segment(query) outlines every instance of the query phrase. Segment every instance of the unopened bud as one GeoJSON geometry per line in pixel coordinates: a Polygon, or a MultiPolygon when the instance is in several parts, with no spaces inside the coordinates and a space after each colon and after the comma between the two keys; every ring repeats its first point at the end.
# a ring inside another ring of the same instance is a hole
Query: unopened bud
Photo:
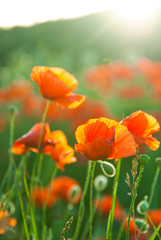
{"type": "Polygon", "coordinates": [[[138,219],[135,219],[135,222],[138,228],[141,232],[146,233],[148,231],[149,227],[149,225],[146,220],[140,218],[136,218],[138,219]]]}
{"type": "Polygon", "coordinates": [[[94,186],[96,190],[96,191],[100,192],[104,190],[106,188],[108,181],[107,177],[106,177],[103,175],[98,175],[94,180],[94,186]]]}
{"type": "Polygon", "coordinates": [[[8,108],[11,115],[15,113],[17,111],[17,107],[13,105],[10,105],[8,108]]]}
{"type": "Polygon", "coordinates": [[[111,177],[115,176],[115,172],[116,172],[114,165],[108,162],[102,161],[101,162],[101,166],[102,170],[105,175],[105,176],[110,177],[111,177]]]}
{"type": "Polygon", "coordinates": [[[150,157],[149,156],[145,154],[141,154],[139,157],[139,163],[142,165],[146,165],[150,159],[150,157]]]}
{"type": "Polygon", "coordinates": [[[149,204],[145,196],[144,199],[145,200],[140,201],[138,205],[137,204],[137,209],[138,213],[143,215],[147,213],[145,212],[147,212],[149,208],[149,204]]]}
{"type": "Polygon", "coordinates": [[[161,166],[161,157],[157,157],[155,160],[158,166],[161,166]]]}

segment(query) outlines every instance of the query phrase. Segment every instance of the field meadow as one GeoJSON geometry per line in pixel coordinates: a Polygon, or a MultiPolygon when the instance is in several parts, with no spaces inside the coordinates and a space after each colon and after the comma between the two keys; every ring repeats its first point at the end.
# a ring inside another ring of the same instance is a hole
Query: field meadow
{"type": "Polygon", "coordinates": [[[17,27],[9,29],[0,29],[0,180],[0,239],[5,240],[86,240],[124,240],[161,239],[161,151],[160,146],[161,134],[160,130],[161,118],[161,85],[160,20],[159,13],[154,26],[144,34],[136,34],[130,29],[118,24],[118,19],[109,12],[104,12],[70,20],[62,20],[35,25],[31,27],[17,27]]]}

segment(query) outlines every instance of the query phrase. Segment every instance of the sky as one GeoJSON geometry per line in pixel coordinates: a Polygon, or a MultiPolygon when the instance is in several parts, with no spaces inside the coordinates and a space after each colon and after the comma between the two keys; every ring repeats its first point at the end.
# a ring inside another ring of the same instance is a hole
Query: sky
{"type": "Polygon", "coordinates": [[[130,21],[137,22],[144,21],[148,18],[154,17],[156,11],[161,4],[161,0],[98,0],[56,0],[22,0],[4,0],[0,5],[0,27],[7,28],[17,26],[29,26],[34,24],[52,20],[71,18],[77,17],[85,15],[92,13],[99,12],[109,9],[116,12],[121,16],[130,21]]]}

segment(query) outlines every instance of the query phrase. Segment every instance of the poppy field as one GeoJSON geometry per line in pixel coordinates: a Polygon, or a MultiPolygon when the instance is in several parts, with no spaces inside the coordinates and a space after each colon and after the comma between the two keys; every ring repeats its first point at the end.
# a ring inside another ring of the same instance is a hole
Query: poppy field
{"type": "MultiPolygon", "coordinates": [[[[134,57],[132,61],[124,58],[119,54],[109,52],[110,57],[99,48],[99,44],[103,46],[103,40],[98,41],[94,52],[88,47],[81,45],[79,51],[75,43],[79,39],[73,39],[73,46],[68,38],[67,47],[60,51],[62,43],[57,36],[56,47],[49,36],[44,41],[45,35],[36,35],[36,29],[42,28],[45,33],[47,27],[38,26],[32,28],[34,33],[28,34],[29,29],[18,28],[7,32],[0,31],[4,47],[1,51],[0,66],[0,223],[0,239],[5,240],[94,240],[128,240],[161,239],[161,152],[160,148],[161,134],[160,130],[161,118],[161,61],[156,60],[145,51],[145,56],[134,57]],[[8,39],[9,35],[13,36],[13,42],[8,39]],[[25,35],[23,44],[19,39],[25,35]]],[[[72,25],[71,30],[76,25],[71,21],[68,26],[72,25]]]]}

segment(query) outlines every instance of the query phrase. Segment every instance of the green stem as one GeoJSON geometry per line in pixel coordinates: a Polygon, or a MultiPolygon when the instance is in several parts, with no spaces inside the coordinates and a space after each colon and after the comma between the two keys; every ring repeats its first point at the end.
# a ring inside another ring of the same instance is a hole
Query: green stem
{"type": "Polygon", "coordinates": [[[40,240],[38,238],[37,229],[35,221],[34,213],[30,202],[30,198],[28,186],[25,173],[24,173],[23,177],[25,189],[29,204],[29,208],[31,216],[31,220],[34,234],[35,239],[38,240],[40,240]]]}
{"type": "Polygon", "coordinates": [[[89,239],[92,240],[92,229],[93,213],[93,187],[94,177],[94,173],[96,165],[96,161],[94,162],[92,161],[91,177],[90,188],[90,217],[89,232],[89,239]]]}
{"type": "Polygon", "coordinates": [[[125,219],[122,223],[117,236],[117,240],[120,240],[121,239],[124,228],[125,221],[125,219]]]}
{"type": "Polygon", "coordinates": [[[150,195],[149,198],[149,209],[153,198],[153,197],[156,185],[159,175],[160,171],[160,166],[158,166],[156,170],[155,176],[153,182],[151,189],[150,195]]]}
{"type": "MultiPolygon", "coordinates": [[[[36,167],[38,163],[38,167],[37,168],[39,172],[37,173],[38,178],[39,178],[38,174],[42,173],[41,172],[41,168],[42,162],[40,159],[41,154],[40,152],[41,140],[42,142],[43,129],[45,122],[47,112],[50,104],[50,100],[47,100],[46,108],[45,109],[42,119],[42,126],[40,131],[40,135],[38,145],[38,153],[33,167],[30,186],[30,191],[31,193],[33,186],[34,182],[34,178],[36,171],[36,167]]],[[[39,179],[37,179],[37,182],[39,182],[39,179]]]]}
{"type": "Polygon", "coordinates": [[[77,222],[75,231],[74,235],[73,240],[76,240],[78,236],[80,229],[80,227],[82,219],[82,214],[83,216],[82,212],[85,198],[87,192],[90,179],[90,178],[92,163],[93,162],[89,161],[88,166],[88,170],[87,172],[86,179],[83,190],[82,196],[79,207],[77,222]]]}
{"type": "Polygon", "coordinates": [[[134,204],[136,198],[137,190],[139,186],[139,185],[142,175],[144,168],[145,167],[141,165],[140,168],[139,175],[137,179],[136,184],[134,191],[133,196],[130,207],[129,211],[128,220],[127,228],[126,233],[126,240],[130,239],[129,238],[129,233],[130,219],[132,212],[134,204]]]}
{"type": "Polygon", "coordinates": [[[5,185],[8,179],[8,181],[7,187],[9,187],[11,182],[12,174],[13,165],[12,158],[13,154],[12,153],[13,140],[14,136],[14,124],[15,116],[15,112],[13,112],[11,113],[10,122],[10,133],[9,148],[9,166],[5,175],[1,184],[0,190],[0,194],[2,192],[3,188],[5,185]]]}
{"type": "Polygon", "coordinates": [[[115,207],[117,194],[118,187],[119,177],[121,164],[121,160],[120,158],[117,162],[116,170],[116,174],[114,179],[113,192],[113,197],[112,204],[108,219],[107,225],[106,236],[106,240],[111,240],[112,238],[112,228],[113,224],[114,216],[115,207]]]}
{"type": "MultiPolygon", "coordinates": [[[[145,214],[144,220],[146,220],[146,219],[148,215],[147,213],[149,209],[152,202],[153,197],[157,181],[159,176],[160,170],[160,166],[158,166],[156,170],[156,171],[153,181],[150,193],[149,200],[149,205],[147,210],[145,214]]],[[[137,238],[138,240],[141,233],[142,229],[141,228],[137,236],[137,238]]]]}
{"type": "MultiPolygon", "coordinates": [[[[42,231],[42,236],[43,240],[46,240],[46,232],[45,228],[46,218],[46,204],[43,205],[42,214],[42,229],[43,233],[42,231]]],[[[58,170],[59,169],[55,166],[54,170],[51,177],[51,183],[53,181],[57,174],[58,170]]],[[[49,199],[50,191],[47,197],[47,203],[48,201],[48,197],[49,199]]]]}
{"type": "Polygon", "coordinates": [[[160,240],[161,238],[159,234],[160,233],[158,233],[156,228],[151,219],[149,215],[147,213],[147,216],[155,232],[156,230],[157,233],[156,233],[159,239],[160,240]]]}

